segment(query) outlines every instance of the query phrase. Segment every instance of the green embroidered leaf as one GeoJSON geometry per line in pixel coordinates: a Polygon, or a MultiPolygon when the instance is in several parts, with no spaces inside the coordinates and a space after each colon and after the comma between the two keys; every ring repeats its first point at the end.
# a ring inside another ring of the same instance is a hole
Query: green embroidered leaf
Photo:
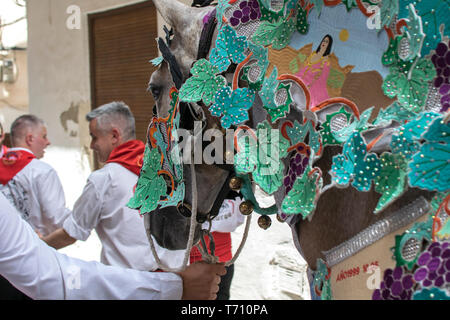
{"type": "Polygon", "coordinates": [[[262,88],[260,92],[260,95],[264,108],[268,110],[269,109],[274,109],[277,107],[274,100],[275,96],[275,90],[278,86],[279,85],[279,81],[277,80],[278,74],[278,72],[277,67],[274,67],[271,74],[269,78],[265,78],[263,84],[262,88]]]}
{"type": "Polygon", "coordinates": [[[399,0],[383,0],[382,4],[381,5],[380,11],[381,29],[385,26],[389,26],[396,15],[398,15],[399,9],[399,0]]]}
{"type": "Polygon", "coordinates": [[[185,196],[185,186],[184,181],[177,186],[177,187],[172,196],[168,196],[167,200],[165,201],[159,201],[160,208],[163,208],[173,206],[177,206],[178,204],[179,203],[183,201],[185,196]]]}
{"type": "Polygon", "coordinates": [[[406,184],[407,170],[407,164],[406,160],[402,155],[387,153],[383,153],[380,158],[380,172],[375,181],[375,191],[382,194],[382,195],[378,202],[374,212],[376,214],[380,212],[404,193],[406,184]]]}
{"type": "Polygon", "coordinates": [[[302,126],[296,119],[291,127],[286,125],[286,132],[291,142],[291,145],[295,145],[301,142],[307,143],[306,142],[305,140],[308,135],[309,138],[307,144],[313,150],[315,154],[318,154],[321,147],[321,140],[322,138],[320,134],[315,128],[311,121],[307,121],[302,126]]]}
{"type": "Polygon", "coordinates": [[[216,7],[216,18],[218,23],[217,28],[219,31],[222,27],[222,25],[223,21],[222,18],[229,7],[230,7],[229,0],[218,0],[218,3],[216,7]]]}
{"type": "MultiPolygon", "coordinates": [[[[408,48],[409,46],[408,54],[403,55],[405,56],[400,55],[400,58],[405,61],[415,59],[420,53],[422,49],[424,39],[426,35],[423,31],[421,18],[418,16],[413,5],[408,5],[409,15],[407,21],[408,26],[405,31],[404,36],[400,40],[400,45],[404,38],[408,43],[408,48]]],[[[403,52],[400,49],[399,52],[403,52]]]]}
{"type": "Polygon", "coordinates": [[[282,202],[282,209],[285,214],[302,214],[303,219],[310,218],[315,209],[317,203],[319,190],[322,188],[322,179],[320,176],[319,172],[314,172],[310,177],[311,168],[309,165],[301,177],[297,177],[292,189],[291,189],[282,202]]]}
{"type": "Polygon", "coordinates": [[[309,24],[307,20],[307,12],[300,6],[299,5],[297,16],[296,28],[299,33],[304,35],[308,33],[309,29],[309,24]]]}
{"type": "Polygon", "coordinates": [[[389,40],[389,43],[388,48],[384,53],[382,57],[382,64],[387,66],[392,64],[398,60],[397,57],[398,53],[397,52],[399,37],[393,37],[395,38],[389,40]]]}
{"type": "Polygon", "coordinates": [[[228,128],[232,125],[237,125],[246,121],[250,118],[247,111],[252,107],[255,96],[254,92],[246,88],[239,88],[233,91],[227,86],[218,91],[215,97],[215,102],[209,109],[212,115],[218,117],[223,116],[221,119],[221,123],[224,128],[228,128]]]}
{"type": "Polygon", "coordinates": [[[406,68],[410,63],[399,60],[397,64],[390,67],[390,74],[385,79],[382,86],[384,92],[387,96],[392,98],[397,97],[399,104],[410,111],[415,112],[419,112],[424,108],[428,93],[428,82],[432,80],[436,75],[436,71],[432,62],[428,59],[418,59],[416,65],[413,64],[411,68],[406,68]]]}
{"type": "Polygon", "coordinates": [[[259,44],[264,46],[272,44],[273,49],[281,49],[287,46],[295,29],[296,25],[295,19],[290,18],[286,20],[281,16],[277,21],[271,22],[267,21],[263,21],[252,37],[252,41],[256,44],[259,44]]]}
{"type": "Polygon", "coordinates": [[[379,126],[383,126],[388,125],[391,121],[395,121],[401,123],[412,120],[416,115],[416,114],[402,107],[396,102],[384,109],[381,109],[377,117],[373,122],[373,125],[379,126]]]}
{"type": "Polygon", "coordinates": [[[356,131],[357,132],[361,132],[367,129],[368,127],[367,123],[371,115],[374,108],[375,107],[373,107],[366,110],[360,115],[360,119],[358,121],[355,117],[353,122],[341,129],[334,132],[331,132],[334,138],[337,142],[341,144],[348,140],[351,134],[356,131]]]}
{"type": "Polygon", "coordinates": [[[235,169],[237,173],[252,173],[253,179],[266,193],[271,194],[281,187],[284,169],[284,165],[280,159],[286,157],[289,143],[281,134],[278,130],[272,129],[267,120],[258,124],[257,131],[257,141],[247,135],[238,139],[239,152],[235,156],[235,169]]]}
{"type": "Polygon", "coordinates": [[[420,117],[412,120],[401,127],[397,128],[394,133],[391,140],[390,146],[393,153],[397,153],[402,155],[409,161],[414,154],[419,151],[420,147],[419,139],[420,139],[422,134],[428,129],[434,119],[440,115],[433,112],[423,113],[420,117]]]}
{"type": "Polygon", "coordinates": [[[220,29],[217,39],[216,38],[215,47],[213,48],[209,57],[209,61],[215,66],[219,69],[219,72],[223,72],[227,70],[232,61],[237,64],[243,61],[246,57],[244,52],[247,47],[247,41],[245,36],[238,37],[236,31],[232,28],[227,25],[220,29]]]}
{"type": "Polygon", "coordinates": [[[331,173],[332,181],[339,186],[346,187],[351,182],[356,189],[360,191],[366,192],[370,190],[372,181],[379,175],[380,161],[375,154],[367,152],[367,147],[359,132],[354,132],[349,139],[344,145],[342,154],[337,155],[333,157],[333,161],[331,173]]]}
{"type": "Polygon", "coordinates": [[[340,145],[341,143],[335,139],[334,134],[332,128],[336,130],[337,129],[341,129],[347,126],[352,116],[352,114],[346,111],[346,110],[343,106],[339,111],[326,115],[326,121],[322,125],[320,131],[322,138],[324,146],[327,145],[340,145]],[[336,125],[331,123],[338,123],[339,126],[336,125]]]}
{"type": "Polygon", "coordinates": [[[143,214],[151,212],[157,208],[161,196],[165,196],[167,187],[164,178],[158,175],[158,172],[161,168],[160,160],[161,156],[157,148],[150,149],[147,145],[146,147],[143,164],[134,195],[127,204],[128,207],[134,209],[140,209],[140,213],[143,214]]]}
{"type": "Polygon", "coordinates": [[[418,153],[413,156],[409,166],[411,170],[408,176],[411,186],[433,191],[446,192],[450,189],[450,147],[448,134],[450,133],[450,123],[445,123],[442,116],[435,119],[423,137],[427,142],[422,145],[418,153]]]}
{"type": "Polygon", "coordinates": [[[192,77],[186,80],[179,93],[179,97],[181,101],[190,102],[196,102],[202,100],[207,106],[214,102],[215,93],[226,84],[225,78],[221,76],[216,76],[219,72],[218,68],[205,59],[201,59],[196,62],[191,70],[192,77]]]}

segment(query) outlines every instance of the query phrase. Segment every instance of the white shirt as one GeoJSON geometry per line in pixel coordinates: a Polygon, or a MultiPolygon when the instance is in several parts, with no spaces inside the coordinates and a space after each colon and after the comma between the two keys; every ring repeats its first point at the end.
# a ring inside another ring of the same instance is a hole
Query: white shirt
{"type": "Polygon", "coordinates": [[[94,261],[88,262],[66,256],[58,252],[41,241],[31,227],[20,218],[18,213],[5,198],[1,193],[0,196],[0,274],[13,284],[18,289],[33,299],[133,299],[137,300],[166,299],[182,299],[182,278],[172,273],[152,273],[104,265],[94,261]]]}
{"type": "MultiPolygon", "coordinates": [[[[5,185],[0,185],[0,191],[16,208],[24,219],[36,230],[45,236],[62,227],[64,221],[70,214],[70,210],[66,208],[65,197],[62,185],[56,172],[51,166],[37,159],[34,159],[19,172],[5,185]]],[[[23,150],[32,153],[30,150],[22,148],[12,148],[8,151],[23,150]]]]}
{"type": "Polygon", "coordinates": [[[64,230],[73,238],[84,241],[89,237],[91,230],[95,229],[102,243],[101,262],[110,265],[115,265],[140,270],[155,270],[157,267],[151,251],[143,220],[138,211],[129,208],[125,205],[133,195],[133,189],[137,182],[138,176],[117,163],[108,163],[101,169],[94,172],[90,175],[81,195],[74,205],[73,212],[66,220],[63,225],[64,230]]]}

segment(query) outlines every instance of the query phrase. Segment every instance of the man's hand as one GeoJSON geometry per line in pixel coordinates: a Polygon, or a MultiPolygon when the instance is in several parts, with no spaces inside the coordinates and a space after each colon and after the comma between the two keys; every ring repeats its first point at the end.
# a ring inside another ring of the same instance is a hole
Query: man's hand
{"type": "Polygon", "coordinates": [[[212,300],[216,299],[218,290],[219,290],[220,277],[226,274],[226,270],[224,264],[208,264],[204,262],[197,262],[187,267],[184,271],[179,273],[183,280],[183,293],[182,300],[205,300],[209,299],[212,300]]]}
{"type": "Polygon", "coordinates": [[[56,230],[52,233],[42,238],[40,238],[50,246],[56,249],[60,249],[72,244],[76,242],[76,239],[73,238],[62,228],[56,230]]]}

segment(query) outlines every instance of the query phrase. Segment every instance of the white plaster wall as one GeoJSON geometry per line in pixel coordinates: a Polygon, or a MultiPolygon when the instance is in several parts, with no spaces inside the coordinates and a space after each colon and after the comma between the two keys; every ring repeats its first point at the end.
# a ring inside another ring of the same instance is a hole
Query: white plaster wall
{"type": "MultiPolygon", "coordinates": [[[[15,118],[28,112],[28,88],[27,65],[27,50],[12,50],[4,57],[10,59],[14,59],[17,71],[16,76],[16,81],[13,83],[6,83],[0,82],[0,122],[3,126],[4,130],[8,133],[11,125],[15,118]]],[[[27,20],[22,18],[26,16],[26,8],[17,6],[13,0],[2,0],[0,3],[0,18],[2,25],[10,24],[0,30],[2,46],[7,49],[14,48],[19,48],[26,49],[27,43],[27,20]]]]}
{"type": "MultiPolygon", "coordinates": [[[[42,160],[53,166],[61,179],[66,196],[67,206],[71,209],[81,192],[92,169],[92,153],[89,147],[90,142],[88,124],[85,120],[85,114],[91,110],[91,103],[89,57],[88,13],[99,12],[126,5],[141,2],[134,0],[27,0],[28,33],[28,52],[29,112],[38,116],[46,122],[48,129],[48,135],[52,144],[48,148],[45,156],[42,160]],[[80,9],[81,24],[79,29],[70,29],[65,25],[71,14],[66,11],[72,5],[77,5],[80,9]],[[69,112],[72,107],[72,119],[65,122],[65,129],[60,118],[64,112],[69,112]]],[[[101,246],[95,231],[86,242],[79,241],[75,244],[60,251],[72,256],[88,260],[99,260],[101,246]]]]}

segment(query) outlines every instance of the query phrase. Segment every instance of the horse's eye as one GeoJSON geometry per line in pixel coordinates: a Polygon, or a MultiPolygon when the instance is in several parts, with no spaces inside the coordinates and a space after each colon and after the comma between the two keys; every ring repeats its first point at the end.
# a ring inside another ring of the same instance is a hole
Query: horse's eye
{"type": "Polygon", "coordinates": [[[153,96],[154,100],[158,100],[159,97],[161,92],[161,87],[154,85],[150,84],[148,89],[151,93],[153,96]]]}

